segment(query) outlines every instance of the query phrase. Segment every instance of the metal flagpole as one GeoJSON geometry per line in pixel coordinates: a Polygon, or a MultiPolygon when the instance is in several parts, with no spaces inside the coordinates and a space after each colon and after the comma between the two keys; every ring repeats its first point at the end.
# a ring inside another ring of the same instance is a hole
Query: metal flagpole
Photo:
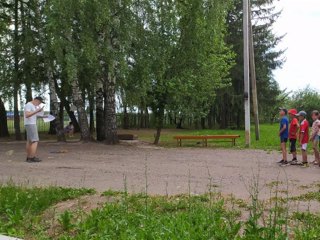
{"type": "Polygon", "coordinates": [[[244,98],[245,120],[245,141],[246,147],[250,147],[251,140],[250,133],[250,83],[249,52],[249,4],[249,0],[243,0],[243,27],[244,49],[244,98]]]}

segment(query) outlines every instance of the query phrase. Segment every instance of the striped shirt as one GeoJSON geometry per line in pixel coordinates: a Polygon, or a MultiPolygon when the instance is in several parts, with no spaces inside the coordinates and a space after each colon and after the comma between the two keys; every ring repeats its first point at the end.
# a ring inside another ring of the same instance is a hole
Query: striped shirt
{"type": "Polygon", "coordinates": [[[320,119],[319,121],[318,119],[314,121],[312,125],[312,131],[311,136],[314,136],[312,135],[318,136],[316,135],[320,136],[320,127],[319,129],[320,119]]]}

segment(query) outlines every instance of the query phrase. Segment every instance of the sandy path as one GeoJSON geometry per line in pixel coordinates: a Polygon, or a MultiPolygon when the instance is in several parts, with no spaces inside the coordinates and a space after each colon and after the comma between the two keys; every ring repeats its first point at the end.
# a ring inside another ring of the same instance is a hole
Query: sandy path
{"type": "Polygon", "coordinates": [[[148,192],[152,194],[167,194],[189,193],[189,187],[191,192],[196,194],[208,191],[211,175],[212,181],[212,186],[225,194],[233,193],[236,197],[246,199],[250,196],[246,186],[252,183],[253,174],[259,174],[259,179],[262,197],[268,199],[270,190],[265,185],[274,181],[286,182],[286,175],[290,182],[282,186],[283,191],[288,185],[291,194],[300,194],[303,190],[299,186],[314,184],[319,182],[320,172],[320,167],[312,167],[305,169],[291,166],[285,167],[279,167],[276,163],[280,155],[276,152],[269,153],[259,150],[242,150],[199,148],[175,148],[169,149],[157,148],[144,144],[135,146],[124,144],[116,146],[107,146],[100,144],[94,144],[70,143],[61,145],[56,143],[41,143],[39,150],[39,156],[43,159],[43,163],[25,163],[24,143],[0,143],[0,182],[7,182],[10,178],[15,182],[20,182],[35,185],[56,185],[69,187],[89,187],[102,191],[110,189],[123,191],[125,183],[124,178],[125,175],[128,191],[133,192],[145,191],[147,178],[148,192]],[[60,151],[64,153],[54,153],[60,151]]]}

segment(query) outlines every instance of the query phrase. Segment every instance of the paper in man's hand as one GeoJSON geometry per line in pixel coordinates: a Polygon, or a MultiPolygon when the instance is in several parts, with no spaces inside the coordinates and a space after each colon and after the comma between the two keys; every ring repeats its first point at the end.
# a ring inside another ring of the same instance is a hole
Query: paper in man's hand
{"type": "Polygon", "coordinates": [[[43,120],[45,123],[53,121],[55,118],[54,116],[49,114],[48,116],[47,114],[47,116],[43,118],[43,120]]]}

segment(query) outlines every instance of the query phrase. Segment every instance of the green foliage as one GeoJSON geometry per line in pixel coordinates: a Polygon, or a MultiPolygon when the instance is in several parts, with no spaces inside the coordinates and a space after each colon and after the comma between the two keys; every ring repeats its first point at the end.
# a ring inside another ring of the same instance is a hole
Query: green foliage
{"type": "Polygon", "coordinates": [[[312,111],[315,110],[320,110],[320,96],[319,92],[309,87],[304,88],[306,89],[302,89],[295,92],[293,94],[289,99],[288,104],[290,108],[295,108],[299,111],[303,110],[306,111],[309,116],[309,119],[311,119],[310,116],[312,111]]]}

